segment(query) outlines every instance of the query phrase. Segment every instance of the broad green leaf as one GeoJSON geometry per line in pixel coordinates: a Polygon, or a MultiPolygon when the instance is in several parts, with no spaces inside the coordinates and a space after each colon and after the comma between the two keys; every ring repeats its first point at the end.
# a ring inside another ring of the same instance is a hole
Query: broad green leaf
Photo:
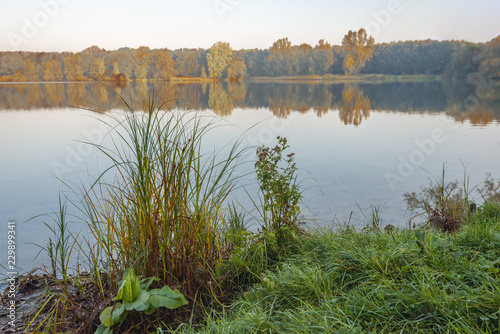
{"type": "Polygon", "coordinates": [[[126,282],[122,280],[122,281],[119,282],[119,286],[118,290],[117,295],[114,299],[115,301],[122,300],[123,298],[123,290],[124,290],[123,288],[125,283],[126,282]]]}
{"type": "Polygon", "coordinates": [[[151,296],[149,300],[151,304],[157,308],[160,307],[165,307],[170,309],[174,309],[184,305],[187,305],[188,303],[184,296],[176,289],[172,290],[167,286],[165,286],[161,289],[155,289],[150,291],[151,296]]]}
{"type": "Polygon", "coordinates": [[[150,302],[150,304],[147,310],[144,311],[145,314],[148,315],[152,314],[156,309],[155,305],[154,307],[150,302]]]}
{"type": "Polygon", "coordinates": [[[125,318],[128,312],[127,311],[125,308],[125,305],[120,303],[116,303],[114,307],[114,309],[112,313],[112,321],[115,323],[122,322],[125,318]]]}
{"type": "Polygon", "coordinates": [[[144,290],[140,290],[139,296],[132,303],[125,301],[124,305],[127,310],[131,310],[144,311],[148,309],[149,308],[150,300],[150,293],[144,290]]]}
{"type": "Polygon", "coordinates": [[[141,287],[139,278],[135,274],[133,268],[127,268],[124,274],[123,278],[123,282],[117,294],[116,300],[122,299],[125,302],[131,303],[135,301],[135,300],[139,295],[141,291],[141,287]]]}
{"type": "Polygon", "coordinates": [[[112,334],[113,332],[113,330],[111,328],[107,327],[103,324],[100,324],[98,328],[96,330],[94,334],[112,334]]]}
{"type": "Polygon", "coordinates": [[[114,325],[114,323],[112,320],[112,307],[108,307],[104,309],[100,315],[99,318],[102,324],[107,327],[110,327],[114,325]]]}
{"type": "Polygon", "coordinates": [[[156,277],[151,277],[146,279],[142,279],[141,282],[141,289],[144,290],[148,290],[150,286],[153,282],[154,281],[160,281],[160,279],[156,277]]]}

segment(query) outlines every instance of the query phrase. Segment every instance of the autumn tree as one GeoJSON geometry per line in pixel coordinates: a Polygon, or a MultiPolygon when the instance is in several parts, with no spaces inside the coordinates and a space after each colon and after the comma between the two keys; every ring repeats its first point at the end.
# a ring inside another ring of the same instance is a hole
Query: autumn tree
{"type": "Polygon", "coordinates": [[[92,66],[89,73],[91,78],[95,80],[103,80],[106,72],[106,65],[103,59],[101,58],[97,58],[92,65],[92,66]]]}
{"type": "Polygon", "coordinates": [[[84,80],[82,65],[82,60],[80,54],[76,54],[70,53],[63,58],[63,75],[66,81],[75,81],[84,80]]]}
{"type": "Polygon", "coordinates": [[[48,60],[44,62],[42,72],[42,77],[43,81],[62,81],[63,79],[62,67],[60,66],[62,65],[60,61],[54,58],[48,60]]]}
{"type": "Polygon", "coordinates": [[[149,54],[150,50],[149,47],[146,47],[142,46],[138,48],[134,54],[134,68],[133,72],[136,80],[143,80],[147,79],[148,74],[149,58],[149,54]]]}
{"type": "Polygon", "coordinates": [[[238,81],[239,79],[243,79],[247,70],[247,68],[243,60],[242,61],[239,55],[235,57],[230,59],[227,70],[227,78],[231,80],[232,81],[238,81]]]}
{"type": "Polygon", "coordinates": [[[151,63],[153,75],[153,78],[163,80],[165,80],[176,75],[177,74],[176,69],[176,64],[168,50],[164,49],[165,50],[153,50],[151,53],[151,63]]]}
{"type": "Polygon", "coordinates": [[[201,67],[201,71],[200,75],[202,79],[206,79],[207,77],[206,71],[204,66],[201,67]]]}
{"type": "Polygon", "coordinates": [[[226,74],[226,70],[231,58],[233,52],[231,48],[229,43],[225,42],[216,42],[210,49],[206,56],[208,66],[209,76],[213,79],[220,79],[226,74]]]}
{"type": "Polygon", "coordinates": [[[119,72],[118,76],[123,79],[126,80],[130,79],[133,75],[135,62],[133,56],[134,51],[129,48],[122,48],[118,50],[111,53],[109,57],[113,68],[113,75],[117,71],[119,72]],[[112,64],[116,63],[116,67],[112,64]]]}
{"type": "Polygon", "coordinates": [[[0,64],[0,71],[4,74],[9,76],[8,80],[21,81],[22,77],[21,73],[23,72],[23,57],[21,52],[9,52],[4,55],[1,59],[0,64]]]}
{"type": "Polygon", "coordinates": [[[298,64],[297,60],[295,56],[295,51],[287,37],[274,42],[269,51],[268,60],[267,74],[273,76],[292,75],[297,74],[298,70],[298,64]]]}
{"type": "Polygon", "coordinates": [[[37,68],[36,64],[34,62],[31,58],[25,57],[23,60],[23,74],[26,81],[38,81],[39,79],[37,68]]]}
{"type": "Polygon", "coordinates": [[[198,50],[194,49],[182,49],[180,50],[176,50],[176,54],[175,61],[176,65],[175,68],[178,74],[184,76],[197,76],[199,73],[198,50]]]}
{"type": "Polygon", "coordinates": [[[88,76],[92,77],[91,73],[94,69],[95,63],[97,59],[101,58],[103,59],[106,55],[106,50],[94,45],[85,49],[80,53],[82,61],[82,68],[84,76],[88,76]]]}
{"type": "Polygon", "coordinates": [[[344,70],[347,75],[358,74],[360,70],[364,67],[367,61],[372,58],[375,46],[373,36],[368,37],[366,32],[363,28],[358,31],[349,31],[344,37],[342,44],[344,56],[344,70]]]}

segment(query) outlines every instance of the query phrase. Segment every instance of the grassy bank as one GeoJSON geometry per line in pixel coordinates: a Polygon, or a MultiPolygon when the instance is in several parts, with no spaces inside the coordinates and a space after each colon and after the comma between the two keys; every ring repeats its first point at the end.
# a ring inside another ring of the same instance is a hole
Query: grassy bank
{"type": "Polygon", "coordinates": [[[453,234],[446,234],[432,230],[393,230],[392,232],[370,231],[359,232],[347,227],[331,230],[315,231],[298,240],[296,252],[287,256],[274,268],[262,273],[257,283],[252,286],[224,313],[212,314],[205,326],[185,328],[179,332],[192,333],[434,333],[499,333],[500,290],[499,286],[500,258],[500,204],[487,203],[475,214],[471,215],[461,230],[453,234]]]}
{"type": "MultiPolygon", "coordinates": [[[[29,290],[29,286],[44,286],[44,292],[29,319],[24,323],[26,332],[63,333],[149,333],[153,332],[216,333],[305,333],[328,332],[346,333],[369,332],[405,333],[474,332],[497,333],[500,302],[499,276],[500,242],[500,205],[487,203],[475,213],[469,213],[469,191],[444,182],[444,174],[425,191],[406,198],[417,208],[421,208],[437,229],[454,233],[444,233],[425,226],[415,229],[381,229],[376,209],[368,228],[359,231],[347,226],[329,230],[310,230],[303,227],[300,206],[302,195],[295,162],[286,138],[278,137],[275,147],[259,147],[250,159],[238,144],[207,152],[201,144],[218,120],[201,113],[164,110],[165,103],[152,94],[137,111],[127,104],[128,111],[110,115],[112,147],[94,146],[110,159],[103,174],[90,176],[91,184],[75,190],[70,199],[61,198],[59,209],[48,226],[54,235],[43,250],[51,261],[43,276],[30,277],[21,284],[20,290],[29,290]],[[249,158],[253,165],[259,194],[251,195],[254,208],[241,208],[231,196],[233,188],[240,186],[239,164],[249,158]],[[76,218],[90,233],[87,238],[69,231],[68,205],[77,210],[76,218]],[[245,229],[249,217],[261,227],[254,232],[245,229]],[[68,267],[76,257],[78,268],[68,267]]],[[[500,185],[491,180],[490,192],[498,192],[500,185]]]]}

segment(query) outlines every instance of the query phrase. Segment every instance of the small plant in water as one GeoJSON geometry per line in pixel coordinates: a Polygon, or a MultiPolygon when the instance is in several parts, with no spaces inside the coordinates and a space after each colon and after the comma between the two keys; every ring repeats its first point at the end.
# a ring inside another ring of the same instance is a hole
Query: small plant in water
{"type": "Polygon", "coordinates": [[[488,173],[484,182],[482,186],[478,191],[483,199],[487,201],[500,203],[500,180],[496,179],[494,179],[491,175],[491,173],[488,173]]]}
{"type": "Polygon", "coordinates": [[[422,187],[420,192],[404,193],[404,199],[410,211],[424,210],[422,213],[427,215],[427,221],[430,226],[438,230],[445,232],[450,232],[458,230],[462,224],[468,209],[468,192],[466,181],[461,189],[458,181],[449,182],[445,182],[445,169],[443,165],[442,177],[431,180],[429,187],[422,187]]]}
{"type": "Polygon", "coordinates": [[[294,159],[294,153],[290,153],[284,157],[284,152],[288,147],[286,138],[277,136],[278,143],[274,148],[264,147],[257,148],[257,154],[258,160],[255,165],[256,176],[261,191],[263,195],[263,212],[264,224],[263,228],[266,233],[274,233],[279,247],[289,239],[294,239],[298,228],[298,216],[300,212],[300,208],[299,203],[302,197],[297,181],[296,173],[297,169],[294,159]],[[279,166],[283,162],[283,166],[279,166]]]}

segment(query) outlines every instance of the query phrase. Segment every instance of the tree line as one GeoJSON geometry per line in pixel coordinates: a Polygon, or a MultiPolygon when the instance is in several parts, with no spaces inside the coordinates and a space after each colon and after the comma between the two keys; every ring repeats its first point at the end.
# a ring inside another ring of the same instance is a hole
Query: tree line
{"type": "Polygon", "coordinates": [[[126,47],[111,51],[92,46],[80,52],[0,52],[0,81],[84,81],[95,80],[102,81],[155,80],[178,80],[194,78],[209,79],[220,79],[227,78],[233,81],[237,81],[246,77],[270,77],[342,74],[346,75],[365,74],[410,75],[421,74],[444,75],[448,77],[465,77],[473,73],[495,78],[500,78],[500,36],[486,43],[474,43],[462,41],[440,41],[432,40],[395,42],[375,44],[374,39],[366,34],[363,28],[358,31],[349,31],[345,36],[341,45],[333,45],[322,39],[314,46],[304,43],[295,46],[286,38],[278,39],[269,49],[251,49],[233,50],[228,42],[217,42],[209,49],[151,49],[147,47],[140,47],[136,49],[126,47]]]}

